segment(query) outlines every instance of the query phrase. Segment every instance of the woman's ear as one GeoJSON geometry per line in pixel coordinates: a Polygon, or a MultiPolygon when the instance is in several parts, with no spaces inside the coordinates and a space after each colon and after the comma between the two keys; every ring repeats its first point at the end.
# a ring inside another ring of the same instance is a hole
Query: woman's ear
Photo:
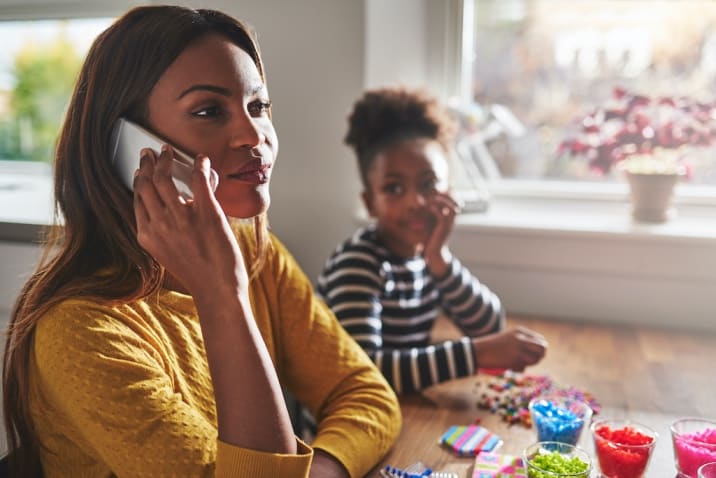
{"type": "Polygon", "coordinates": [[[364,190],[361,194],[361,198],[364,206],[368,213],[370,217],[375,217],[373,205],[373,199],[372,194],[368,191],[364,190]]]}

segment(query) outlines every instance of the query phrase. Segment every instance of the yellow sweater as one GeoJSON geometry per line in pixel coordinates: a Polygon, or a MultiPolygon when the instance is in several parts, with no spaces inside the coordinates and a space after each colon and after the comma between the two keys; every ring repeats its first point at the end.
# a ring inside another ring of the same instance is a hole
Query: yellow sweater
{"type": "MultiPolygon", "coordinates": [[[[166,290],[140,301],[115,306],[79,299],[63,301],[38,322],[30,370],[30,409],[40,438],[43,467],[47,477],[252,477],[307,477],[313,450],[298,440],[298,455],[279,455],[240,448],[218,441],[214,396],[198,316],[191,296],[166,290]]],[[[397,400],[391,389],[360,347],[347,335],[324,304],[314,296],[310,282],[281,243],[275,237],[265,266],[250,286],[253,312],[283,385],[319,419],[319,430],[312,447],[323,449],[341,461],[353,477],[365,475],[387,451],[398,434],[401,420],[397,400]]],[[[250,237],[246,230],[238,234],[242,248],[251,247],[250,237]]]]}

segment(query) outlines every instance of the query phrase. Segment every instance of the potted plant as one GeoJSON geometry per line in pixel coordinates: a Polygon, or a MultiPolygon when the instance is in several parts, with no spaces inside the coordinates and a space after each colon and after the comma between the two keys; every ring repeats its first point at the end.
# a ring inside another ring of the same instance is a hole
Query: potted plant
{"type": "Polygon", "coordinates": [[[672,202],[674,187],[681,178],[690,178],[689,154],[693,148],[711,146],[716,138],[716,111],[714,103],[699,102],[687,97],[650,97],[629,92],[622,88],[615,88],[612,97],[607,102],[579,120],[575,132],[559,144],[558,154],[561,158],[586,160],[591,171],[598,175],[607,175],[617,171],[623,171],[630,186],[634,218],[639,221],[650,222],[664,222],[673,214],[672,202]]]}

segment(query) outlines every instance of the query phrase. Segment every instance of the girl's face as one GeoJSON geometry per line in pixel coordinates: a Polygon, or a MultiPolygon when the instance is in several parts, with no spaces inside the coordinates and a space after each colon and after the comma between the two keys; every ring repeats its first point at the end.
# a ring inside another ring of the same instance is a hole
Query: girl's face
{"type": "Polygon", "coordinates": [[[250,55],[220,35],[207,35],[194,43],[178,56],[153,87],[148,100],[149,126],[173,145],[194,156],[200,153],[209,157],[212,168],[219,174],[219,183],[215,194],[225,213],[230,217],[249,218],[265,211],[270,203],[269,180],[278,149],[278,139],[269,115],[270,104],[267,89],[250,55]]]}
{"type": "Polygon", "coordinates": [[[366,175],[367,182],[366,189],[363,193],[363,201],[371,217],[376,219],[378,232],[383,242],[390,251],[402,257],[411,257],[417,254],[425,244],[435,225],[436,219],[427,206],[435,192],[445,192],[448,187],[448,163],[444,150],[437,141],[423,138],[402,141],[377,153],[366,175]]]}

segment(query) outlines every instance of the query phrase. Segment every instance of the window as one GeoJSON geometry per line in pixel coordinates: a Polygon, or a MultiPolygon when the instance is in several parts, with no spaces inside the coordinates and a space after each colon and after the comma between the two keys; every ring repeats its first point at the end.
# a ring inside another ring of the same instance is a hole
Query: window
{"type": "Polygon", "coordinates": [[[526,186],[545,191],[568,190],[572,193],[621,191],[616,185],[623,182],[617,163],[636,146],[626,144],[628,123],[618,113],[634,101],[644,101],[640,112],[637,147],[655,151],[676,150],[690,170],[690,181],[679,189],[681,195],[716,200],[716,3],[709,0],[665,1],[613,0],[463,0],[463,39],[472,51],[463,52],[463,102],[453,104],[463,121],[462,157],[475,165],[493,187],[519,189],[526,186]]]}
{"type": "Polygon", "coordinates": [[[38,237],[38,226],[52,222],[53,203],[51,165],[55,144],[81,63],[94,38],[112,22],[113,18],[100,18],[24,20],[0,21],[0,96],[0,198],[4,207],[0,208],[0,240],[33,241],[38,237]]]}
{"type": "Polygon", "coordinates": [[[3,47],[0,51],[0,158],[4,161],[50,161],[57,136],[81,63],[92,41],[110,23],[111,18],[89,19],[26,21],[9,21],[0,23],[0,43],[3,47]]]}

